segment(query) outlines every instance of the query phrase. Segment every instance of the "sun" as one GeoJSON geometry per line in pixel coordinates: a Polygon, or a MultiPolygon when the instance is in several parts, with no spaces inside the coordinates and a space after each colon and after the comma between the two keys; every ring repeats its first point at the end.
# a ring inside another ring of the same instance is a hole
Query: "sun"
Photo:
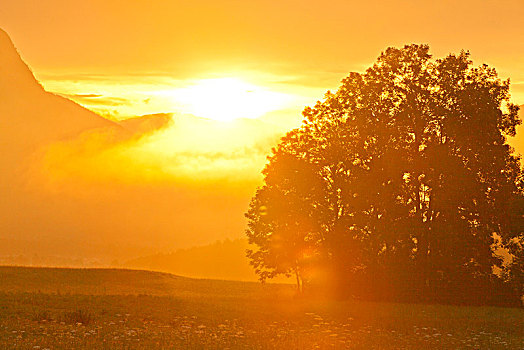
{"type": "Polygon", "coordinates": [[[214,79],[204,79],[195,81],[188,86],[173,90],[171,94],[172,99],[175,104],[186,112],[196,116],[226,122],[241,118],[248,118],[252,119],[260,117],[268,112],[282,108],[288,99],[287,94],[272,91],[253,84],[248,83],[238,78],[216,78],[214,79]]]}

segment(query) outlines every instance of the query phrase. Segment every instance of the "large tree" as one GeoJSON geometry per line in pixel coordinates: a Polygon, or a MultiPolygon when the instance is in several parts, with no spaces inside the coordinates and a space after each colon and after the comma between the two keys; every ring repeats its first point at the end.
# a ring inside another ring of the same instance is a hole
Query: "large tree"
{"type": "Polygon", "coordinates": [[[418,294],[435,295],[463,288],[466,295],[471,292],[467,287],[493,279],[493,266],[501,266],[501,258],[494,254],[493,246],[498,239],[506,246],[519,234],[512,227],[508,214],[512,201],[522,197],[522,172],[518,158],[506,142],[506,136],[514,136],[519,123],[517,106],[509,102],[509,82],[499,79],[495,70],[485,65],[473,67],[467,52],[432,61],[427,45],[410,45],[400,49],[388,48],[364,74],[352,73],[344,79],[336,94],[328,91],[324,100],[304,110],[304,125],[286,134],[274,150],[264,171],[264,184],[253,198],[247,216],[249,223],[247,236],[255,248],[247,253],[262,280],[280,274],[294,274],[302,283],[328,276],[346,287],[354,281],[378,288],[410,285],[408,289],[418,294]]]}

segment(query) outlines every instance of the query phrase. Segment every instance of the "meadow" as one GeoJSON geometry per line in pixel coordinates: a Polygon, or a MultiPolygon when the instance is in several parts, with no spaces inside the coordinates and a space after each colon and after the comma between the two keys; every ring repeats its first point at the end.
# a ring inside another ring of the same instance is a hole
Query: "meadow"
{"type": "Polygon", "coordinates": [[[292,285],[191,279],[164,273],[132,270],[100,269],[68,269],[13,267],[0,267],[0,349],[271,349],[426,349],[430,348],[453,349],[524,349],[524,310],[520,308],[477,307],[385,303],[298,298],[292,285]]]}

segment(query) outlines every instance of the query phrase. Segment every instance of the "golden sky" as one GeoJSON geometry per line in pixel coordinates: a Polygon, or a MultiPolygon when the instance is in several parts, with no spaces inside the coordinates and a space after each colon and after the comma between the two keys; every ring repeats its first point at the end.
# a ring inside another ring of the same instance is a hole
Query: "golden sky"
{"type": "Polygon", "coordinates": [[[105,116],[116,119],[155,113],[189,114],[206,118],[225,120],[241,117],[261,118],[272,123],[280,133],[299,123],[303,107],[321,98],[327,89],[336,89],[341,79],[351,71],[364,71],[387,46],[399,46],[409,43],[428,43],[436,57],[465,49],[470,50],[475,63],[487,63],[495,67],[503,78],[511,78],[514,103],[524,104],[524,27],[522,23],[524,1],[488,0],[440,1],[402,0],[398,1],[214,1],[208,0],[186,1],[149,1],[100,0],[82,1],[58,0],[3,0],[0,9],[0,26],[8,32],[29,65],[47,90],[57,92],[105,116]]]}
{"type": "MultiPolygon", "coordinates": [[[[243,236],[243,212],[260,179],[266,156],[281,134],[300,123],[302,109],[320,99],[328,89],[335,89],[349,72],[366,70],[386,47],[414,43],[428,43],[435,58],[467,48],[476,64],[487,63],[495,67],[502,78],[511,78],[513,102],[524,105],[524,1],[486,0],[444,1],[405,0],[391,1],[274,1],[262,0],[224,1],[198,0],[191,1],[67,0],[1,0],[0,27],[7,32],[23,57],[45,89],[62,95],[110,119],[120,121],[129,119],[127,126],[137,127],[133,117],[149,114],[162,114],[151,119],[155,130],[116,143],[112,135],[88,133],[76,140],[49,145],[41,164],[48,176],[45,187],[51,193],[59,191],[61,198],[96,221],[101,212],[112,211],[120,220],[113,236],[128,232],[135,213],[150,212],[148,218],[155,218],[154,224],[145,220],[132,226],[144,234],[152,224],[157,245],[188,246],[221,238],[243,236]],[[114,196],[121,196],[126,203],[135,203],[136,211],[128,211],[114,196]],[[189,222],[207,209],[206,220],[189,222]],[[169,205],[169,198],[180,198],[178,203],[169,205]],[[216,226],[225,216],[228,223],[216,226]],[[192,232],[193,236],[183,238],[184,232],[192,232]],[[105,204],[92,204],[101,198],[105,204]]],[[[519,152],[524,153],[524,138],[522,134],[513,144],[519,152]]],[[[104,217],[100,222],[108,232],[115,222],[104,217]]],[[[138,245],[143,237],[137,234],[138,245]]]]}
{"type": "MultiPolygon", "coordinates": [[[[240,78],[272,90],[318,99],[327,88],[333,89],[349,71],[361,71],[372,63],[381,51],[390,46],[398,46],[409,43],[428,43],[436,57],[466,49],[470,50],[474,61],[494,65],[503,77],[512,77],[515,100],[524,104],[524,28],[522,21],[524,2],[499,0],[431,1],[418,0],[382,1],[270,1],[266,0],[234,1],[140,1],[106,0],[77,1],[65,0],[3,0],[0,9],[0,24],[10,35],[39,79],[52,90],[89,94],[103,92],[105,98],[125,98],[128,88],[138,87],[137,92],[185,86],[198,79],[213,78],[240,78]],[[122,85],[121,92],[113,85],[122,85]],[[298,89],[317,88],[311,91],[298,89]]],[[[169,106],[160,107],[155,105],[148,112],[170,112],[169,106]]],[[[132,114],[132,110],[122,108],[122,114],[132,114]]]]}

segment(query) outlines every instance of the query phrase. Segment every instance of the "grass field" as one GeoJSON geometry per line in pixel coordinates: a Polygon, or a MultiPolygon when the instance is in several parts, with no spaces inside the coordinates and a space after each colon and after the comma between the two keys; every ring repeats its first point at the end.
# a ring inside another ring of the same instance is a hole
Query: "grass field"
{"type": "Polygon", "coordinates": [[[466,307],[345,301],[311,300],[295,297],[293,286],[208,280],[199,280],[146,271],[100,269],[67,269],[0,267],[0,349],[150,349],[341,349],[345,348],[364,349],[524,349],[524,309],[484,307],[466,307]]]}

